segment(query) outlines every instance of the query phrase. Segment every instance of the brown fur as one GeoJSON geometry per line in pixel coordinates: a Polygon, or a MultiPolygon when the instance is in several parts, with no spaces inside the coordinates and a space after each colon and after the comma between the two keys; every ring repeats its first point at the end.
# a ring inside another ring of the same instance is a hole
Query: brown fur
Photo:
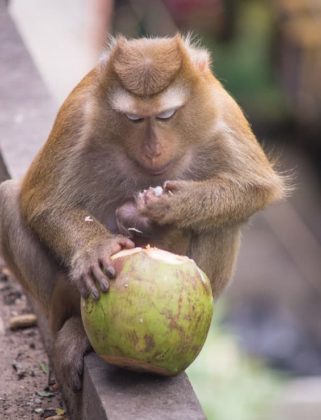
{"type": "Polygon", "coordinates": [[[179,46],[179,38],[174,38],[169,40],[165,39],[158,40],[150,39],[137,40],[129,42],[122,37],[118,42],[112,58],[112,67],[118,77],[121,84],[127,91],[139,96],[145,97],[157,94],[167,87],[179,72],[182,62],[182,57],[179,46]]]}
{"type": "Polygon", "coordinates": [[[114,274],[110,256],[121,248],[134,246],[132,241],[121,235],[131,223],[146,227],[145,236],[132,238],[139,244],[150,242],[170,251],[188,253],[210,277],[214,296],[218,296],[231,277],[239,244],[240,228],[251,215],[283,195],[284,185],[256,140],[240,108],[211,73],[206,52],[199,50],[178,36],[172,39],[138,40],[116,40],[104,60],[80,82],[62,106],[48,140],[32,164],[21,185],[11,181],[1,184],[0,191],[1,205],[0,248],[9,265],[23,284],[44,306],[52,320],[52,327],[57,337],[57,351],[69,355],[61,363],[71,372],[70,383],[78,389],[81,366],[78,353],[72,368],[72,348],[83,353],[89,348],[79,318],[79,293],[85,296],[107,290],[109,280],[114,274]],[[161,121],[156,117],[161,110],[164,94],[174,88],[185,93],[185,103],[169,121],[161,121]],[[134,105],[134,112],[147,117],[136,124],[112,107],[111,97],[121,90],[126,89],[134,105]],[[137,197],[140,190],[165,183],[165,194],[137,197]],[[69,348],[70,334],[75,342],[69,348]]]}

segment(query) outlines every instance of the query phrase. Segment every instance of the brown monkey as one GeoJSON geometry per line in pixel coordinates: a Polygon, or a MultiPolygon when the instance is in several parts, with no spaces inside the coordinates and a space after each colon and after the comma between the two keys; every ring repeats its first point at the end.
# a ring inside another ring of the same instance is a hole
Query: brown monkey
{"type": "Polygon", "coordinates": [[[79,294],[86,297],[91,293],[95,297],[108,290],[109,282],[116,274],[109,256],[121,249],[148,242],[171,251],[189,254],[210,277],[214,296],[218,296],[231,276],[238,247],[241,225],[254,213],[283,195],[283,184],[256,140],[241,110],[210,71],[208,52],[192,45],[190,40],[177,36],[173,38],[128,40],[121,37],[115,40],[98,66],[87,75],[73,91],[62,106],[48,140],[32,164],[22,183],[7,181],[0,186],[1,207],[0,251],[19,280],[43,305],[48,314],[55,335],[56,361],[66,373],[66,380],[76,389],[80,389],[83,355],[90,348],[79,317],[79,294]],[[147,188],[164,186],[163,194],[155,194],[147,188]],[[132,239],[126,234],[132,225],[141,233],[134,231],[132,239]]]}

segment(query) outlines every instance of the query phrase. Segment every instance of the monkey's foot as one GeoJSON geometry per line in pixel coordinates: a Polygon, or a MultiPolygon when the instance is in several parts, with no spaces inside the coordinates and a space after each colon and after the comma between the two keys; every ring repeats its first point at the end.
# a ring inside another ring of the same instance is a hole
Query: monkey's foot
{"type": "Polygon", "coordinates": [[[87,337],[84,331],[80,317],[72,317],[67,320],[59,332],[58,332],[54,347],[54,362],[56,366],[56,371],[61,372],[62,377],[60,379],[75,392],[81,391],[82,386],[82,382],[84,359],[84,355],[90,351],[91,347],[87,337]]]}

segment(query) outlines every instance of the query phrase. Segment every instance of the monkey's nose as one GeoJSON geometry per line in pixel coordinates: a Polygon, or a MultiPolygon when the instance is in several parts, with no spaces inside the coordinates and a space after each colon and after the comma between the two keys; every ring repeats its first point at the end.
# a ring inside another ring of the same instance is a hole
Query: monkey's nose
{"type": "Polygon", "coordinates": [[[149,162],[152,166],[156,165],[159,158],[162,154],[160,150],[156,151],[145,151],[145,157],[149,162]]]}
{"type": "Polygon", "coordinates": [[[156,152],[158,153],[149,153],[145,154],[145,155],[149,161],[153,164],[156,163],[156,162],[161,155],[161,152],[156,152]]]}
{"type": "Polygon", "coordinates": [[[147,160],[149,161],[149,165],[152,167],[158,167],[160,162],[159,163],[159,158],[161,154],[161,153],[157,154],[153,154],[152,156],[150,155],[148,156],[146,155],[147,160]]]}
{"type": "Polygon", "coordinates": [[[148,141],[145,145],[144,150],[145,148],[144,153],[147,159],[148,159],[151,161],[152,161],[160,157],[162,153],[160,144],[157,142],[148,141]]]}

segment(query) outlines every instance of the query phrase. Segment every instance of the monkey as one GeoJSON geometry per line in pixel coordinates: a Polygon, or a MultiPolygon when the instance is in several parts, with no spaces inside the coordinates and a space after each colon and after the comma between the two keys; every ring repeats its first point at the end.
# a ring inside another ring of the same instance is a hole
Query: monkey
{"type": "Polygon", "coordinates": [[[209,52],[178,33],[172,38],[125,39],[122,35],[114,38],[96,67],[85,76],[61,106],[47,141],[37,155],[22,180],[3,182],[0,187],[0,251],[9,267],[28,292],[41,304],[48,318],[54,339],[54,361],[64,374],[64,379],[76,392],[82,388],[83,357],[91,349],[80,318],[80,297],[98,299],[101,293],[107,293],[110,284],[117,276],[110,257],[120,250],[149,244],[193,258],[210,279],[214,298],[218,297],[232,276],[239,245],[241,228],[251,215],[284,196],[285,182],[259,144],[241,109],[212,72],[209,52]],[[161,194],[155,194],[155,187],[163,187],[161,194]]]}

